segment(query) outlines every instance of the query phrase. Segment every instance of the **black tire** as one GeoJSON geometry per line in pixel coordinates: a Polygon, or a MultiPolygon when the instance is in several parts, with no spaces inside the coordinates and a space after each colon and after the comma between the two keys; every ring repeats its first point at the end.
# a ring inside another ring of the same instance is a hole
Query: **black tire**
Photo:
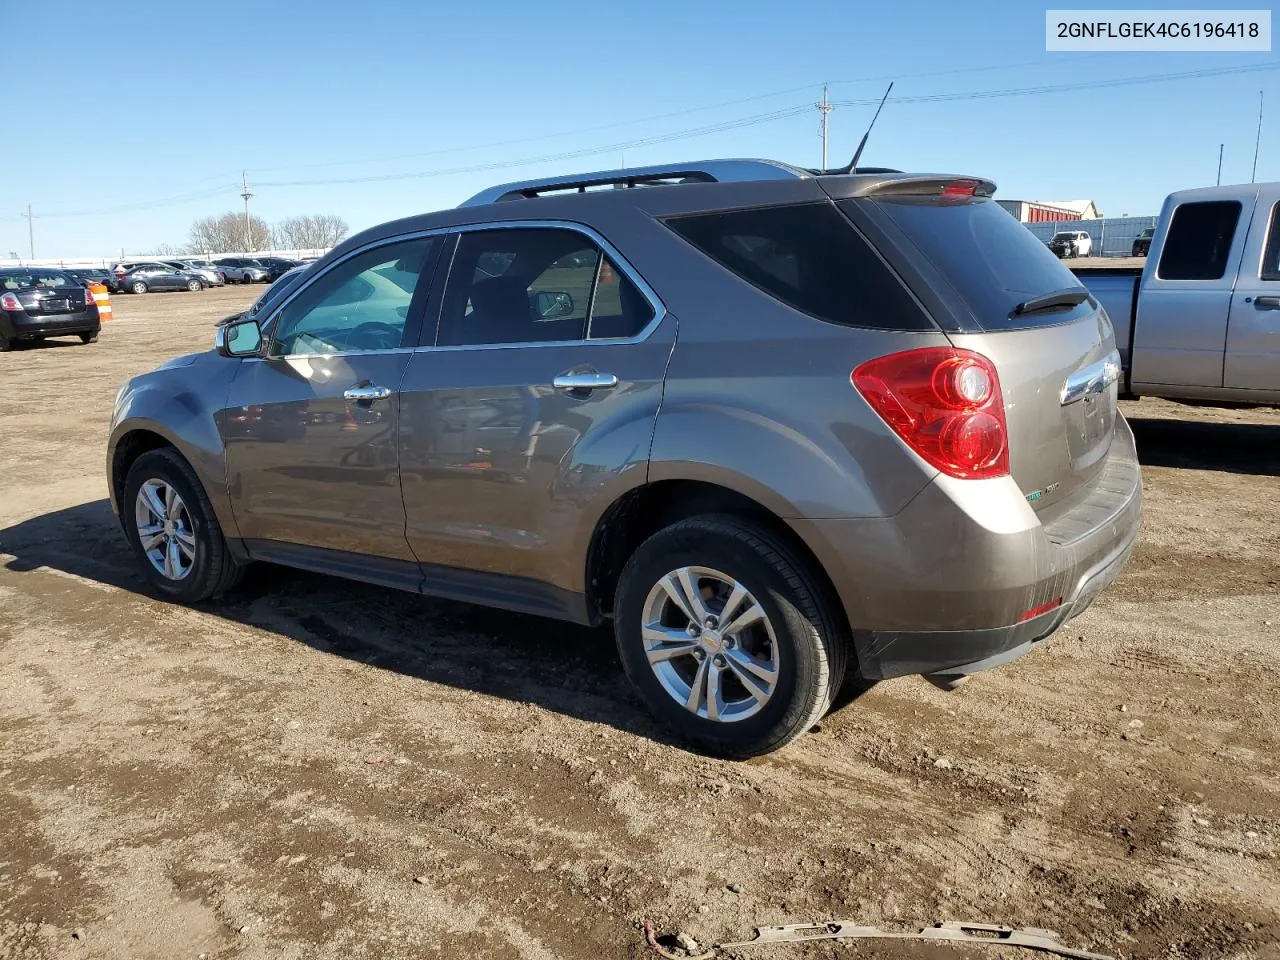
{"type": "Polygon", "coordinates": [[[120,514],[125,533],[146,578],[155,591],[167,599],[183,603],[193,603],[220,596],[236,584],[244,570],[231,555],[207,494],[191,467],[177,451],[171,448],[161,448],[142,454],[128,469],[120,503],[120,514]],[[135,505],[141,485],[152,479],[160,480],[177,490],[186,507],[196,544],[194,559],[186,576],[178,580],[169,579],[154,567],[141,546],[135,516],[135,505]]]}
{"type": "Polygon", "coordinates": [[[134,281],[130,287],[132,293],[140,295],[148,292],[148,285],[142,281],[134,281]]]}
{"type": "Polygon", "coordinates": [[[84,333],[78,334],[82,344],[90,344],[96,342],[98,339],[99,334],[95,332],[93,333],[84,333]]]}
{"type": "Polygon", "coordinates": [[[782,540],[762,527],[738,517],[713,515],[685,519],[654,534],[633,553],[621,574],[615,600],[615,636],[625,673],[652,712],[673,727],[682,738],[710,754],[744,759],[776,750],[808,731],[829,708],[844,681],[849,647],[834,600],[782,540]],[[683,566],[709,567],[739,581],[763,608],[774,630],[778,678],[773,694],[756,714],[731,722],[714,721],[694,714],[663,688],[648,661],[641,632],[648,595],[662,577],[683,566]]]}
{"type": "Polygon", "coordinates": [[[9,352],[12,348],[12,342],[10,339],[0,336],[0,352],[9,352]]]}

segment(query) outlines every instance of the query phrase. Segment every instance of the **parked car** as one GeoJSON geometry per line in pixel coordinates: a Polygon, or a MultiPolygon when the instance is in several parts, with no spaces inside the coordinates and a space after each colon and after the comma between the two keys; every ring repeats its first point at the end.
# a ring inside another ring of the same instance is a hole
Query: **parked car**
{"type": "Polygon", "coordinates": [[[100,330],[100,319],[97,305],[85,285],[67,271],[42,267],[20,267],[16,268],[0,268],[0,353],[10,350],[14,342],[21,340],[39,341],[48,337],[77,336],[86,344],[96,341],[100,330]]]}
{"type": "Polygon", "coordinates": [[[215,262],[217,266],[224,274],[228,283],[236,282],[241,283],[267,282],[270,277],[269,271],[255,259],[233,257],[220,259],[215,262]]]}
{"type": "Polygon", "coordinates": [[[300,265],[301,261],[277,257],[259,257],[258,261],[268,272],[268,279],[273,282],[290,270],[300,265]]]}
{"type": "Polygon", "coordinates": [[[1060,259],[1089,256],[1092,248],[1092,241],[1090,235],[1084,231],[1057,231],[1048,243],[1049,249],[1060,259]]]}
{"type": "Polygon", "coordinates": [[[984,179],[885,172],[830,176],[766,161],[713,161],[499,185],[452,210],[394,221],[347,239],[260,313],[216,328],[216,349],[174,360],[123,385],[111,422],[107,461],[112,506],[152,588],[172,601],[195,602],[229,590],[248,561],[263,560],[584,624],[611,620],[624,669],[648,707],[703,750],[740,757],[771,751],[808,730],[832,702],[849,670],[869,680],[923,673],[941,685],[1018,658],[1086,608],[1123,568],[1140,524],[1141,480],[1132,434],[1116,406],[1115,339],[1090,295],[1032,234],[995,204],[984,179]],[[649,189],[584,189],[641,182],[649,189]]]}
{"type": "Polygon", "coordinates": [[[266,288],[246,311],[228,316],[217,321],[217,325],[224,325],[240,319],[257,316],[264,309],[293,288],[307,270],[307,264],[288,271],[266,288]]]}
{"type": "Polygon", "coordinates": [[[1077,273],[1115,324],[1124,391],[1132,395],[1196,401],[1280,405],[1280,183],[1257,183],[1178,191],[1168,196],[1152,234],[1150,252],[1143,268],[1082,270],[1077,273]]]}
{"type": "Polygon", "coordinates": [[[109,290],[113,290],[115,286],[115,277],[108,268],[66,268],[64,272],[84,284],[97,283],[106,286],[109,290]]]}
{"type": "Polygon", "coordinates": [[[205,288],[205,282],[196,274],[177,271],[171,266],[158,262],[148,262],[135,265],[117,278],[117,289],[137,294],[143,294],[154,291],[178,290],[199,291],[205,288]]]}
{"type": "Polygon", "coordinates": [[[160,262],[182,273],[194,274],[199,277],[206,287],[225,285],[226,279],[222,271],[210,262],[194,260],[166,260],[160,262]]]}
{"type": "Polygon", "coordinates": [[[1135,239],[1132,244],[1131,253],[1132,257],[1143,257],[1148,256],[1152,238],[1154,234],[1154,228],[1146,228],[1135,239]]]}

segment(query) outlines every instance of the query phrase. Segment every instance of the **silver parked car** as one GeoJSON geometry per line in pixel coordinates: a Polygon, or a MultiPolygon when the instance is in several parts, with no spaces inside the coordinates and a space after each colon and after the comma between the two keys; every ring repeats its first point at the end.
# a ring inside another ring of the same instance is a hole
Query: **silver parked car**
{"type": "Polygon", "coordinates": [[[714,161],[509,184],[483,192],[461,208],[395,221],[345,240],[257,314],[217,327],[215,350],[180,358],[126,383],[115,406],[106,462],[113,507],[152,587],[166,598],[193,603],[228,591],[248,561],[267,561],[590,625],[611,619],[622,665],[645,703],[700,749],[737,757],[769,752],[803,733],[826,711],[849,673],[872,680],[917,673],[944,684],[1024,655],[1085,609],[1122,570],[1139,527],[1142,484],[1132,434],[1116,407],[1116,344],[1106,315],[1047,248],[992,201],[993,184],[977,178],[884,172],[833,175],[766,161],[714,161]]]}
{"type": "Polygon", "coordinates": [[[215,263],[216,267],[223,272],[227,283],[242,283],[265,282],[270,279],[270,272],[265,266],[250,258],[236,257],[220,258],[215,263]]]}
{"type": "Polygon", "coordinates": [[[178,259],[162,261],[180,271],[193,274],[199,276],[206,286],[220,286],[226,283],[226,276],[212,261],[197,259],[178,259]]]}

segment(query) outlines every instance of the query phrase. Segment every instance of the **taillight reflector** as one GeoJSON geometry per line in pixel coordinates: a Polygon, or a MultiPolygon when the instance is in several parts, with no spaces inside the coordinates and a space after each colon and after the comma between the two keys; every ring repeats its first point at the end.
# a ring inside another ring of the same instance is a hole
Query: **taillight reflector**
{"type": "Polygon", "coordinates": [[[1028,621],[1053,610],[1059,607],[1063,599],[1059,597],[1046,603],[1030,608],[1019,617],[1017,622],[1020,623],[1028,621]]]}
{"type": "Polygon", "coordinates": [[[979,185],[979,181],[975,180],[955,180],[944,185],[940,196],[947,197],[973,197],[979,185]]]}
{"type": "Polygon", "coordinates": [[[981,479],[1007,475],[1009,466],[1006,419],[997,371],[989,359],[975,352],[947,347],[931,347],[905,351],[868,361],[852,372],[850,381],[877,414],[922,458],[948,476],[964,479],[981,479]]]}
{"type": "Polygon", "coordinates": [[[16,295],[12,293],[5,293],[0,296],[0,309],[7,311],[23,311],[24,309],[16,295]]]}

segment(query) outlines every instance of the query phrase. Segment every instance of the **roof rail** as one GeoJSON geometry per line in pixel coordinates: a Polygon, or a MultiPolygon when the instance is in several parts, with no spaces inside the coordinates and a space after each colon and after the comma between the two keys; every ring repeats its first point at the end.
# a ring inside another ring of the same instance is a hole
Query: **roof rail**
{"type": "Polygon", "coordinates": [[[483,190],[460,205],[466,207],[502,201],[535,197],[545,193],[574,190],[584,192],[591,187],[610,186],[624,188],[686,182],[726,182],[804,178],[815,176],[815,172],[775,161],[760,159],[727,159],[620,169],[502,184],[483,190]]]}

